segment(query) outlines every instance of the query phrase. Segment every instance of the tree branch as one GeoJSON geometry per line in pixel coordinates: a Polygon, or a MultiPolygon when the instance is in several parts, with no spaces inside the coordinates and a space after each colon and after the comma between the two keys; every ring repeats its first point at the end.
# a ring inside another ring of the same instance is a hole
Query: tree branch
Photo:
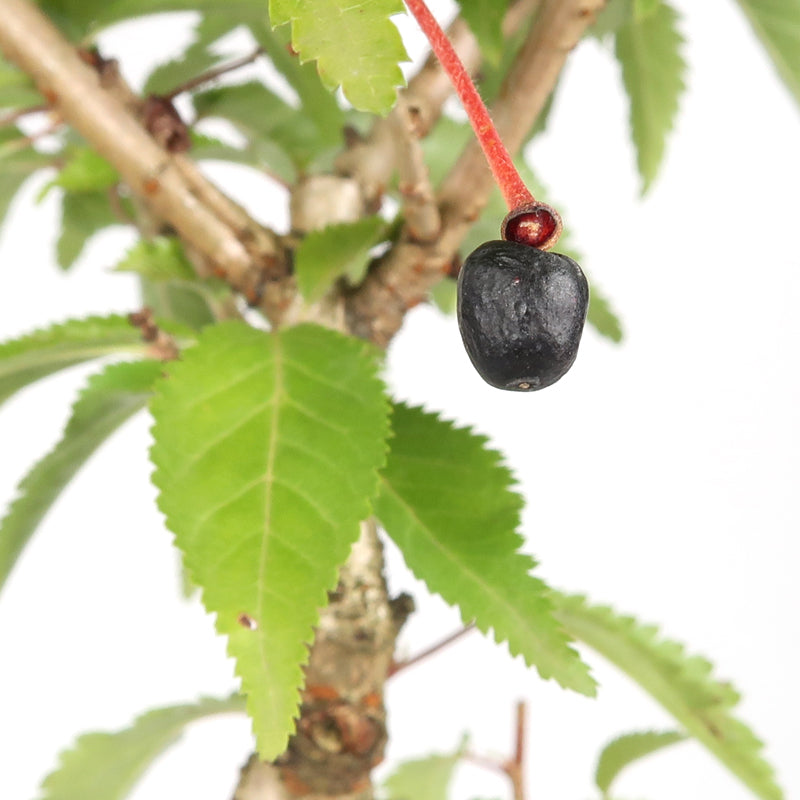
{"type": "MultiPolygon", "coordinates": [[[[431,287],[441,280],[465,235],[485,204],[492,187],[492,177],[477,143],[473,141],[468,146],[440,187],[437,199],[442,219],[441,233],[436,241],[429,243],[416,242],[406,229],[397,243],[371,272],[358,291],[348,299],[347,307],[349,324],[352,332],[385,347],[401,325],[406,311],[425,298],[431,287]]],[[[607,0],[542,0],[540,11],[491,111],[497,128],[510,152],[516,152],[520,147],[551,92],[568,55],[607,0]]]]}
{"type": "Polygon", "coordinates": [[[4,0],[0,19],[0,47],[7,57],[33,78],[39,90],[51,106],[102,155],[115,167],[131,190],[158,216],[171,224],[189,246],[209,261],[211,266],[252,302],[259,302],[269,318],[278,322],[285,302],[283,280],[288,275],[288,260],[278,237],[258,224],[207,181],[187,159],[180,160],[160,147],[114,93],[105,90],[96,71],[82,60],[74,48],[39,10],[27,0],[4,0]],[[262,297],[264,285],[268,292],[262,297]]]}

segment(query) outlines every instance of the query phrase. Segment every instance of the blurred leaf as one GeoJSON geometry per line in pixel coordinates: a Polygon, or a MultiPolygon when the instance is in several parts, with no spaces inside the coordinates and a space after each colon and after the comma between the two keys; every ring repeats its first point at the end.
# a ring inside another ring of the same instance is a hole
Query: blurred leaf
{"type": "Polygon", "coordinates": [[[609,0],[605,6],[598,15],[596,20],[592,26],[588,28],[587,33],[599,39],[604,39],[632,20],[634,16],[634,0],[609,0]]]}
{"type": "Polygon", "coordinates": [[[195,279],[196,275],[192,266],[186,257],[181,241],[174,237],[159,236],[149,240],[140,240],[129,249],[123,258],[113,269],[118,272],[134,272],[151,281],[181,280],[188,281],[195,279]]]}
{"type": "Polygon", "coordinates": [[[634,6],[633,11],[635,21],[640,21],[649,15],[657,11],[661,4],[661,0],[634,0],[634,6]]]}
{"type": "Polygon", "coordinates": [[[206,328],[180,362],[172,362],[152,402],[154,482],[159,489],[159,503],[193,583],[201,587],[204,607],[215,615],[217,631],[228,637],[228,649],[236,663],[261,758],[269,761],[283,751],[293,727],[313,628],[359,531],[378,486],[378,471],[385,460],[388,408],[377,372],[376,350],[364,342],[309,323],[266,334],[242,323],[228,322],[206,328]]]}
{"type": "Polygon", "coordinates": [[[590,295],[590,300],[587,320],[597,331],[601,335],[616,343],[622,342],[623,337],[623,331],[621,323],[617,315],[613,310],[609,300],[599,292],[595,286],[591,284],[590,295]]]}
{"type": "Polygon", "coordinates": [[[485,635],[492,629],[496,642],[507,642],[511,655],[522,655],[529,666],[535,666],[542,678],[553,678],[563,686],[593,697],[597,685],[553,616],[548,587],[531,573],[537,562],[521,551],[522,539],[518,531],[522,498],[513,488],[515,481],[498,453],[486,446],[487,439],[417,408],[396,404],[393,411],[391,448],[375,507],[376,517],[400,549],[409,568],[434,593],[459,608],[464,623],[473,621],[485,635]]]}
{"type": "Polygon", "coordinates": [[[600,755],[595,774],[595,781],[604,798],[608,798],[608,794],[611,786],[622,770],[633,762],[668,746],[686,739],[684,734],[674,731],[659,732],[651,731],[630,733],[616,738],[605,747],[600,755]]]}
{"type": "Polygon", "coordinates": [[[344,276],[355,285],[363,279],[369,260],[369,251],[384,237],[387,227],[386,222],[381,217],[371,216],[349,223],[334,224],[308,234],[300,243],[295,252],[295,266],[298,288],[307,302],[315,302],[325,294],[339,277],[344,276]]]}
{"type": "Polygon", "coordinates": [[[244,711],[244,699],[237,694],[227,699],[204,698],[196,703],[156,709],[138,717],[131,727],[112,733],[91,733],[80,736],[71,749],[61,754],[59,767],[44,780],[42,800],[124,800],[157,757],[179,740],[185,727],[196,720],[213,715],[244,711]]]}
{"type": "Polygon", "coordinates": [[[291,166],[287,170],[286,159],[301,170],[330,146],[328,138],[321,135],[314,121],[303,110],[294,108],[260,83],[249,82],[244,84],[201,92],[194,96],[195,109],[201,117],[214,116],[229,120],[250,140],[249,147],[254,148],[261,146],[272,147],[272,154],[268,149],[252,150],[263,162],[288,182],[295,179],[291,166]],[[276,146],[281,158],[274,157],[276,146]]]}
{"type": "Polygon", "coordinates": [[[77,472],[102,443],[124,422],[145,406],[155,380],[162,372],[162,363],[152,360],[137,362],[114,364],[107,367],[99,374],[92,376],[73,407],[71,416],[61,439],[50,452],[31,469],[19,485],[16,498],[0,523],[0,591],[17,559],[52,505],[77,472]]]}
{"type": "Polygon", "coordinates": [[[800,3],[796,0],[737,0],[740,6],[771,59],[779,75],[794,96],[796,102],[800,103],[800,3]]]}
{"type": "Polygon", "coordinates": [[[449,278],[445,278],[436,284],[430,292],[430,296],[433,303],[439,310],[448,315],[455,314],[457,305],[457,281],[449,278]]]}
{"type": "Polygon", "coordinates": [[[0,128],[0,230],[14,197],[25,181],[39,169],[52,165],[52,157],[35,150],[24,142],[24,135],[14,127],[0,128]]]}
{"type": "Polygon", "coordinates": [[[663,2],[657,10],[638,21],[629,22],[616,32],[616,56],[621,65],[623,81],[629,98],[631,133],[637,152],[637,164],[642,180],[642,194],[646,192],[655,178],[664,156],[667,136],[673,126],[677,114],[680,98],[685,89],[686,64],[681,54],[683,39],[677,28],[678,14],[663,2]]]}
{"type": "Polygon", "coordinates": [[[62,201],[62,214],[61,227],[56,247],[57,264],[64,270],[69,269],[79,257],[90,238],[104,228],[114,225],[121,224],[112,211],[107,192],[65,192],[62,201]]]}
{"type": "Polygon", "coordinates": [[[235,27],[236,23],[225,14],[210,14],[200,18],[195,28],[193,42],[179,56],[157,66],[150,74],[145,84],[143,93],[161,95],[169,93],[179,86],[220,64],[224,58],[212,50],[211,46],[235,27]]]}
{"type": "Polygon", "coordinates": [[[381,794],[387,800],[445,800],[448,796],[448,789],[451,783],[455,769],[463,755],[463,747],[451,754],[434,755],[402,762],[396,766],[394,770],[384,781],[381,794]]]}
{"type": "Polygon", "coordinates": [[[477,39],[481,52],[486,59],[495,64],[499,62],[504,48],[504,39],[502,31],[502,22],[508,7],[508,0],[458,0],[462,16],[477,39]]]}
{"type": "Polygon", "coordinates": [[[325,86],[332,91],[341,86],[346,98],[355,108],[381,114],[387,113],[395,103],[397,87],[404,85],[404,79],[398,63],[408,58],[399,33],[389,16],[405,11],[401,0],[373,0],[369,3],[354,4],[348,0],[317,0],[312,6],[300,0],[269,0],[270,23],[275,27],[291,22],[292,46],[303,62],[316,61],[319,75],[325,86]]]}
{"type": "Polygon", "coordinates": [[[65,163],[56,176],[42,191],[40,196],[44,196],[54,185],[73,193],[90,192],[99,192],[109,189],[119,182],[119,175],[107,160],[88,147],[82,147],[74,146],[68,151],[65,163]]]}
{"type": "Polygon", "coordinates": [[[92,317],[64,322],[0,344],[0,404],[17,391],[27,385],[64,368],[108,355],[123,353],[145,355],[148,346],[141,340],[141,332],[129,323],[124,316],[112,315],[107,317],[92,317]]]}
{"type": "Polygon", "coordinates": [[[152,281],[142,277],[142,303],[153,310],[155,316],[163,320],[171,320],[190,327],[195,330],[199,330],[215,322],[215,316],[211,306],[216,299],[213,293],[205,291],[205,282],[178,282],[158,280],[152,281]]]}
{"type": "Polygon", "coordinates": [[[251,31],[258,42],[264,49],[274,66],[298,95],[299,105],[307,115],[313,118],[321,137],[332,146],[341,145],[342,137],[342,128],[345,122],[345,113],[339,106],[336,96],[325,88],[313,62],[303,64],[298,56],[290,46],[290,29],[286,27],[273,30],[260,19],[258,25],[251,25],[251,31]]]}
{"type": "Polygon", "coordinates": [[[37,90],[33,81],[28,75],[0,56],[0,109],[13,109],[33,107],[43,103],[43,98],[37,90]]]}
{"type": "Polygon", "coordinates": [[[739,701],[739,695],[730,684],[721,682],[711,677],[713,666],[703,657],[687,655],[682,644],[659,637],[656,626],[640,624],[635,618],[617,614],[610,607],[589,605],[585,598],[552,591],[551,597],[555,607],[555,616],[572,636],[597,651],[636,682],[669,712],[687,732],[707,747],[721,762],[762,800],[782,800],[784,794],[775,782],[773,769],[761,756],[762,743],[747,726],[730,713],[739,701]]]}

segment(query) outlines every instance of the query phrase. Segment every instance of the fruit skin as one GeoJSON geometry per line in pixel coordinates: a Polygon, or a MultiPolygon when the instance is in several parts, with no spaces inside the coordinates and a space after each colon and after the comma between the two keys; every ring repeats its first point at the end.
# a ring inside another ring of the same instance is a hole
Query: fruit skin
{"type": "Polygon", "coordinates": [[[589,295],[588,283],[579,265],[569,257],[514,242],[497,240],[484,243],[471,253],[462,266],[458,280],[458,324],[466,350],[476,370],[486,382],[497,388],[518,391],[534,391],[553,384],[567,372],[575,360],[588,309],[589,295]]]}

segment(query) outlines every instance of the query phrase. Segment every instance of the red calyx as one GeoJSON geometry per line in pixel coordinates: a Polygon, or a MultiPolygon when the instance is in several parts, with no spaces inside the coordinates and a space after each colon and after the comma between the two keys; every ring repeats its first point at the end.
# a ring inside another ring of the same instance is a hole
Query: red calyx
{"type": "Polygon", "coordinates": [[[559,214],[551,207],[542,203],[534,203],[521,206],[511,211],[505,218],[501,226],[501,235],[504,240],[515,242],[545,250],[554,245],[561,233],[563,225],[559,214]]]}

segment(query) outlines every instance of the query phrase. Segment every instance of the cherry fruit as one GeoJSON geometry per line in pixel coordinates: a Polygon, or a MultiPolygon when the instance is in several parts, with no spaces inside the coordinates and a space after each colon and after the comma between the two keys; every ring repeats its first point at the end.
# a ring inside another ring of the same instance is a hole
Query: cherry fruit
{"type": "Polygon", "coordinates": [[[476,370],[486,382],[497,388],[519,391],[534,391],[553,384],[567,372],[575,360],[588,309],[589,295],[588,283],[579,265],[567,256],[544,251],[518,242],[497,240],[484,243],[471,253],[462,266],[458,280],[458,323],[465,348],[476,370]]]}

